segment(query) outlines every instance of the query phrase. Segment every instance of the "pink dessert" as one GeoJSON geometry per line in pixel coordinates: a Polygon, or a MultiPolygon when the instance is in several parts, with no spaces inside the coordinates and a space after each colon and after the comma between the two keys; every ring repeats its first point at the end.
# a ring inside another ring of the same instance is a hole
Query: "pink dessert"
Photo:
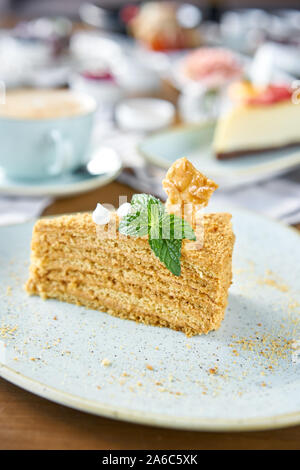
{"type": "Polygon", "coordinates": [[[91,71],[87,70],[85,71],[84,71],[80,74],[85,78],[90,80],[101,81],[115,81],[115,79],[113,75],[108,71],[98,70],[93,70],[91,71]]]}
{"type": "Polygon", "coordinates": [[[209,88],[218,88],[237,78],[241,77],[242,73],[242,67],[234,54],[228,50],[220,48],[200,48],[195,51],[188,54],[183,63],[183,74],[192,80],[200,82],[209,88]]]}

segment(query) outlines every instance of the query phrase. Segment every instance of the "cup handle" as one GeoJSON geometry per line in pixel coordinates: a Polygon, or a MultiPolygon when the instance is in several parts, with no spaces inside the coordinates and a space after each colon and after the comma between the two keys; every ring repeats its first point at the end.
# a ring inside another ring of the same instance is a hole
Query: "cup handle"
{"type": "Polygon", "coordinates": [[[72,156],[72,146],[70,141],[63,137],[60,131],[56,129],[52,129],[51,131],[46,134],[46,141],[48,145],[54,147],[54,160],[47,167],[47,172],[49,176],[54,176],[59,175],[63,173],[70,167],[72,156]]]}

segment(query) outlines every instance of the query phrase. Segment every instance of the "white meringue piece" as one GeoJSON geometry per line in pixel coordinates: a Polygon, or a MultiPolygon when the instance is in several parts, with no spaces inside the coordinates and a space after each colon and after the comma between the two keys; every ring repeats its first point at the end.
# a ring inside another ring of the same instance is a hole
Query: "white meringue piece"
{"type": "Polygon", "coordinates": [[[94,222],[98,225],[104,225],[108,223],[110,221],[111,217],[111,212],[102,205],[99,203],[98,203],[92,215],[92,218],[94,222]]]}
{"type": "Polygon", "coordinates": [[[127,203],[124,203],[119,207],[117,211],[117,215],[121,218],[125,216],[126,216],[132,212],[132,207],[130,203],[126,202],[127,203]]]}

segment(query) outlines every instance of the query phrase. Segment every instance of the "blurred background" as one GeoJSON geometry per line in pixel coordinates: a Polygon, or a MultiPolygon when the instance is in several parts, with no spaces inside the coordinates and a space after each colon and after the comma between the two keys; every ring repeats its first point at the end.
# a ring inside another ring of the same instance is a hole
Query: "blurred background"
{"type": "MultiPolygon", "coordinates": [[[[164,172],[163,165],[150,163],[139,150],[139,145],[149,133],[180,123],[204,123],[218,118],[221,107],[221,95],[228,82],[238,75],[250,76],[263,83],[280,81],[291,85],[300,78],[300,6],[297,0],[270,0],[147,2],[119,0],[99,0],[92,2],[81,0],[0,0],[0,78],[7,90],[19,88],[68,88],[90,94],[98,102],[93,137],[93,145],[113,149],[121,159],[122,170],[105,168],[119,181],[140,192],[151,192],[163,198],[161,179],[164,172]],[[143,108],[133,109],[130,100],[136,98],[159,99],[164,101],[139,103],[143,108]],[[228,55],[224,61],[224,50],[231,55],[228,66],[228,55]],[[223,50],[221,56],[210,51],[223,50]],[[203,63],[203,48],[207,55],[203,63]]],[[[242,181],[239,187],[227,183],[238,178],[233,172],[231,177],[227,174],[218,196],[222,202],[250,208],[292,224],[300,222],[300,182],[298,157],[297,162],[281,171],[284,175],[270,173],[257,180],[242,181]]],[[[66,193],[60,190],[56,181],[56,190],[48,183],[27,183],[22,185],[6,180],[3,175],[0,179],[0,217],[2,212],[2,222],[20,220],[39,213],[56,198],[62,197],[66,193]],[[21,217],[19,200],[23,196],[28,198],[28,207],[24,209],[21,217]]],[[[78,180],[61,180],[61,186],[70,185],[69,195],[84,191],[75,187],[78,180]]],[[[103,160],[110,161],[109,153],[103,160]]],[[[85,185],[86,190],[96,187],[85,185]]]]}

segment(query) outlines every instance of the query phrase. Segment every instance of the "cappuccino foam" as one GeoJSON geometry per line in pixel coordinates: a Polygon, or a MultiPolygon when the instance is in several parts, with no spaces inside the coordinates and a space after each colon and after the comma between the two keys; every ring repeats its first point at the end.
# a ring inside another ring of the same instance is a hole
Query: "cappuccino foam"
{"type": "Polygon", "coordinates": [[[5,117],[15,119],[51,119],[76,116],[90,112],[93,108],[90,102],[68,90],[30,90],[18,89],[20,90],[8,91],[6,94],[5,104],[0,104],[0,117],[5,117]]]}

